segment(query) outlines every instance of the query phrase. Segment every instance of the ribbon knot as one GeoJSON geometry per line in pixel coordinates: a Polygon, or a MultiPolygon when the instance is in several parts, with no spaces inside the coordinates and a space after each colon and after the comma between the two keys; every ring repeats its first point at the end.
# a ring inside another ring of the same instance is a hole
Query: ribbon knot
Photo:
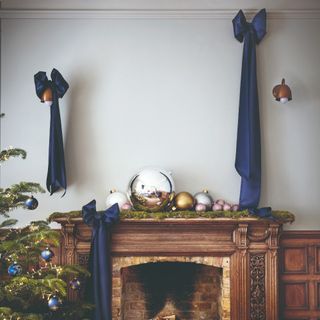
{"type": "Polygon", "coordinates": [[[266,10],[262,9],[256,14],[251,23],[246,21],[246,19],[242,10],[240,10],[232,22],[233,22],[234,36],[239,42],[243,42],[244,39],[248,34],[253,36],[255,43],[259,44],[265,35],[266,33],[266,10]]]}
{"type": "Polygon", "coordinates": [[[83,220],[86,224],[93,227],[97,226],[97,222],[101,222],[110,226],[116,224],[119,220],[119,207],[117,203],[112,206],[106,210],[104,212],[100,213],[96,211],[96,202],[97,201],[93,200],[91,202],[86,205],[82,207],[83,220]]]}
{"type": "Polygon", "coordinates": [[[53,68],[52,72],[51,73],[51,79],[53,80],[48,80],[47,75],[46,77],[46,72],[40,71],[34,76],[35,85],[36,91],[37,96],[42,100],[42,96],[44,92],[48,87],[52,89],[53,90],[53,94],[56,94],[57,98],[62,98],[70,86],[68,84],[57,69],[53,68]]]}

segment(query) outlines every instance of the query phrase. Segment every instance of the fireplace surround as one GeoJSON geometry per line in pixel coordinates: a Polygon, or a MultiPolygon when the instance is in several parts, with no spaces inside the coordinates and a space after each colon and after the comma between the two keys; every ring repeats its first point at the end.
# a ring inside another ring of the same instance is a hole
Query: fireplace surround
{"type": "MultiPolygon", "coordinates": [[[[149,264],[170,263],[188,264],[211,267],[218,269],[221,275],[220,288],[220,296],[212,296],[212,308],[218,308],[218,319],[225,319],[239,320],[248,319],[253,320],[257,319],[278,320],[278,254],[279,238],[282,228],[282,223],[270,220],[253,218],[231,219],[225,218],[207,219],[203,218],[195,219],[182,219],[177,218],[160,220],[152,219],[124,219],[113,229],[111,246],[112,262],[112,281],[113,291],[112,304],[113,320],[130,320],[139,318],[130,315],[124,308],[128,298],[124,292],[124,275],[130,269],[149,264]]],[[[54,220],[62,225],[63,243],[60,248],[59,263],[68,264],[78,263],[86,266],[90,248],[91,230],[82,221],[81,217],[73,218],[62,217],[54,220]]],[[[75,299],[77,293],[69,292],[70,299],[75,299]]],[[[200,306],[189,312],[201,312],[200,306]]],[[[139,313],[139,304],[136,304],[137,309],[139,313]]]]}

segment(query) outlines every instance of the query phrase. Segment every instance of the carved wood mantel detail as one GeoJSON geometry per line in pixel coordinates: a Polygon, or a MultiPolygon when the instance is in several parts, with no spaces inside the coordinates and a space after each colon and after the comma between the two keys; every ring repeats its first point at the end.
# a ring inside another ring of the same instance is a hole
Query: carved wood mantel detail
{"type": "MultiPolygon", "coordinates": [[[[166,219],[162,220],[148,219],[141,220],[129,219],[122,220],[114,229],[112,234],[111,253],[113,257],[168,257],[172,256],[199,257],[230,257],[230,320],[241,320],[245,319],[256,320],[261,319],[278,320],[278,255],[279,237],[283,224],[269,220],[244,218],[239,220],[231,219],[166,219]]],[[[90,248],[90,240],[91,230],[83,223],[81,218],[58,218],[54,221],[61,223],[64,239],[61,262],[86,264],[90,248]]]]}
{"type": "Polygon", "coordinates": [[[265,304],[265,254],[255,253],[257,254],[250,254],[250,319],[259,319],[264,320],[266,319],[265,304]]]}

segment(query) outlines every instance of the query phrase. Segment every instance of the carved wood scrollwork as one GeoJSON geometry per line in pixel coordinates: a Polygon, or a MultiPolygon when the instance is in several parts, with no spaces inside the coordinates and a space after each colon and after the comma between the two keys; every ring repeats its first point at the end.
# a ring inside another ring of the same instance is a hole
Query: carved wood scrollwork
{"type": "Polygon", "coordinates": [[[270,225],[269,230],[270,234],[269,243],[269,248],[277,250],[279,246],[279,240],[281,231],[281,227],[280,227],[276,225],[270,225]]]}
{"type": "Polygon", "coordinates": [[[257,242],[262,242],[266,240],[270,235],[271,234],[269,230],[265,230],[265,232],[261,235],[253,235],[248,233],[248,237],[250,241],[257,242]]]}
{"type": "Polygon", "coordinates": [[[266,320],[266,315],[265,292],[265,254],[261,253],[256,254],[250,254],[250,320],[266,320]]]}
{"type": "Polygon", "coordinates": [[[248,245],[247,233],[248,229],[248,224],[240,223],[242,224],[239,224],[237,229],[235,229],[234,234],[234,241],[238,248],[244,250],[246,250],[248,245]]]}
{"type": "Polygon", "coordinates": [[[87,267],[89,259],[89,253],[78,253],[78,263],[80,266],[87,267]]]}

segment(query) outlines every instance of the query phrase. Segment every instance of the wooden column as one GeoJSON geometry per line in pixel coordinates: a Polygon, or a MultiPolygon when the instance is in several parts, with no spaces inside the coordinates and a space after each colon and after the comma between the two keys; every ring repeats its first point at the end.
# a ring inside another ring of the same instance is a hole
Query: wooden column
{"type": "MultiPolygon", "coordinates": [[[[78,263],[77,258],[77,239],[75,235],[77,224],[74,222],[70,222],[68,221],[67,223],[63,225],[62,232],[64,242],[63,249],[63,253],[61,257],[61,260],[62,264],[70,264],[70,265],[78,263]]],[[[78,293],[74,290],[68,288],[68,298],[73,301],[77,299],[78,293]]]]}
{"type": "Polygon", "coordinates": [[[273,319],[279,319],[279,274],[278,270],[279,262],[278,255],[279,257],[279,240],[282,227],[280,227],[276,224],[270,224],[269,229],[270,235],[267,242],[268,246],[266,257],[266,302],[267,314],[273,319]]]}
{"type": "Polygon", "coordinates": [[[248,274],[248,241],[247,237],[248,225],[247,223],[239,223],[234,231],[233,240],[236,245],[236,249],[235,253],[231,257],[231,270],[235,270],[235,272],[231,272],[231,286],[232,298],[231,309],[232,319],[249,319],[248,315],[249,297],[248,274]]]}

